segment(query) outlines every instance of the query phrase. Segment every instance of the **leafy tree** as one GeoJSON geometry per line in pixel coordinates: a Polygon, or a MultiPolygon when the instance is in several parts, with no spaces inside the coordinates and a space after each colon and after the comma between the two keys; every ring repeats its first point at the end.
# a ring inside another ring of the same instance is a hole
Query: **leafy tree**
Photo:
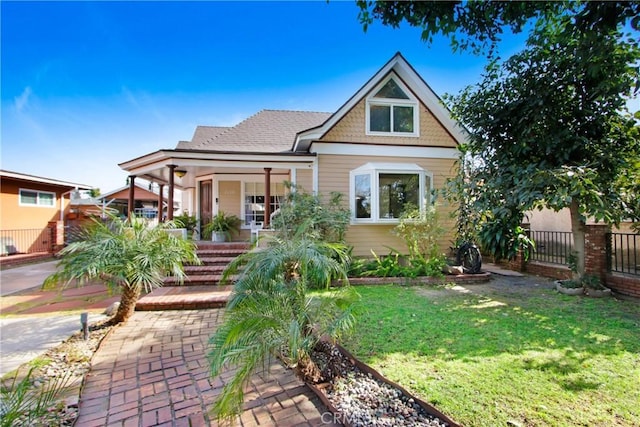
{"type": "Polygon", "coordinates": [[[82,232],[82,239],[69,245],[60,252],[61,257],[57,271],[46,279],[44,287],[53,287],[61,283],[65,287],[75,280],[80,286],[91,280],[99,280],[121,291],[121,299],[119,307],[110,323],[115,324],[126,321],[134,312],[136,303],[143,289],[147,292],[163,285],[165,276],[173,275],[181,282],[185,277],[183,266],[185,262],[199,264],[200,261],[196,254],[196,246],[192,241],[179,238],[166,231],[175,227],[171,221],[151,228],[144,219],[135,217],[123,221],[116,217],[111,217],[109,221],[104,223],[96,218],[82,232]]]}
{"type": "Polygon", "coordinates": [[[614,29],[619,25],[630,21],[631,26],[637,30],[640,25],[640,3],[625,1],[592,2],[586,1],[478,1],[386,1],[356,0],[360,9],[359,19],[365,31],[377,19],[384,25],[398,28],[405,21],[411,26],[422,29],[421,37],[426,42],[431,43],[434,36],[439,34],[449,37],[453,50],[467,49],[477,53],[485,52],[491,57],[497,54],[496,48],[505,30],[518,33],[524,30],[534,31],[553,23],[557,17],[564,16],[573,19],[580,31],[598,31],[605,28],[614,29]]]}
{"type": "Polygon", "coordinates": [[[491,226],[502,223],[513,230],[525,211],[535,208],[570,209],[579,277],[584,273],[584,224],[587,217],[614,224],[627,217],[638,218],[639,212],[632,209],[634,195],[625,190],[634,186],[627,177],[634,176],[640,151],[636,120],[626,110],[627,97],[633,93],[639,78],[637,63],[640,57],[637,41],[622,34],[621,28],[608,29],[604,32],[582,32],[576,25],[576,17],[558,16],[554,22],[530,37],[526,49],[501,64],[492,60],[480,85],[465,89],[453,102],[453,113],[470,131],[469,143],[461,149],[479,159],[472,176],[475,186],[476,207],[488,211],[494,222],[491,226]]]}
{"type": "Polygon", "coordinates": [[[465,179],[474,186],[470,194],[475,207],[486,213],[488,222],[480,234],[497,255],[508,255],[518,239],[516,230],[524,212],[535,207],[569,208],[578,256],[578,276],[584,273],[584,221],[588,216],[614,224],[624,217],[638,218],[637,187],[639,149],[637,123],[626,109],[627,97],[639,88],[637,30],[640,25],[640,2],[447,2],[360,2],[361,20],[365,26],[375,19],[396,27],[404,20],[423,29],[423,39],[430,41],[433,35],[440,33],[451,37],[453,49],[462,48],[488,52],[489,60],[483,80],[474,88],[468,88],[452,101],[454,114],[470,131],[469,143],[462,147],[463,152],[475,156],[476,166],[465,179]],[[507,27],[516,33],[528,27],[529,35],[526,49],[501,64],[494,51],[502,31],[507,27]],[[460,42],[459,36],[470,38],[460,42]]]}

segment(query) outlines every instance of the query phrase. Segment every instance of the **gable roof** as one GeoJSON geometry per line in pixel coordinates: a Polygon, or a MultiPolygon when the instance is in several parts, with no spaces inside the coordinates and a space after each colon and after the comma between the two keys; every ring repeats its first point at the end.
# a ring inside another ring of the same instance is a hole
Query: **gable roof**
{"type": "Polygon", "coordinates": [[[263,110],[232,127],[198,126],[191,141],[180,141],[175,149],[200,150],[219,152],[276,153],[291,152],[292,146],[296,139],[297,134],[311,128],[317,127],[323,123],[330,117],[331,113],[297,111],[273,110],[263,110]]]}
{"type": "Polygon", "coordinates": [[[343,105],[323,123],[315,128],[300,132],[297,136],[292,151],[307,151],[312,142],[321,138],[332,128],[357,104],[365,97],[384,79],[391,73],[395,73],[413,92],[417,97],[431,112],[435,117],[450,134],[459,145],[466,140],[465,130],[452,118],[448,109],[442,104],[441,100],[410,64],[406,60],[398,51],[378,72],[343,105]]]}

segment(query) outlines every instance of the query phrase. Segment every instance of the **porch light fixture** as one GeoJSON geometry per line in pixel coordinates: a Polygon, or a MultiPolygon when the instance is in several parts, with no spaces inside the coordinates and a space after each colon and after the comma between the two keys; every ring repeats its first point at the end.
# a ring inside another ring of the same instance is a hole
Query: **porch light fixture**
{"type": "Polygon", "coordinates": [[[177,177],[179,178],[183,178],[187,173],[187,171],[185,170],[176,169],[174,172],[177,177]]]}

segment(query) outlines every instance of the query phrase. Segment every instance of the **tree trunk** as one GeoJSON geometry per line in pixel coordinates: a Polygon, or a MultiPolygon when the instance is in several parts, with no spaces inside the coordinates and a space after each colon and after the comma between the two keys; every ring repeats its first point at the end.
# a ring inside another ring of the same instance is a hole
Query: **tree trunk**
{"type": "Polygon", "coordinates": [[[299,377],[305,381],[314,384],[316,384],[320,382],[322,378],[322,374],[319,368],[315,362],[307,355],[305,355],[297,361],[296,367],[296,371],[299,377]]]}
{"type": "Polygon", "coordinates": [[[574,251],[576,258],[576,270],[573,275],[573,279],[577,281],[581,280],[585,272],[585,222],[580,214],[578,201],[574,198],[570,205],[571,223],[571,227],[573,235],[574,251]]]}
{"type": "Polygon", "coordinates": [[[122,323],[126,322],[128,318],[132,315],[135,309],[136,304],[140,296],[141,292],[141,287],[132,287],[124,285],[121,285],[122,293],[119,307],[114,317],[110,321],[111,324],[115,324],[122,323]]]}

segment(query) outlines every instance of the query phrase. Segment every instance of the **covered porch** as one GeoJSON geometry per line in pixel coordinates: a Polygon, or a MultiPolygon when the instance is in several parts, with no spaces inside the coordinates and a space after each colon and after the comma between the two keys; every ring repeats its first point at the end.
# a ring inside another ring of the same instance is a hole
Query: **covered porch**
{"type": "MultiPolygon", "coordinates": [[[[248,240],[252,223],[261,223],[266,229],[269,225],[270,217],[284,199],[286,189],[285,182],[290,182],[307,191],[317,192],[317,156],[290,152],[278,153],[242,153],[220,152],[174,149],[176,150],[160,150],[120,164],[121,168],[129,173],[129,194],[128,206],[135,206],[135,183],[137,178],[144,179],[156,184],[160,187],[160,198],[164,193],[164,188],[168,188],[166,205],[173,206],[175,197],[181,197],[183,210],[197,218],[198,224],[197,229],[199,233],[217,212],[236,215],[241,219],[241,232],[238,240],[248,240]]],[[[169,209],[165,220],[173,220],[174,216],[173,210],[169,209]]],[[[134,214],[131,210],[127,214],[134,214]]]]}

